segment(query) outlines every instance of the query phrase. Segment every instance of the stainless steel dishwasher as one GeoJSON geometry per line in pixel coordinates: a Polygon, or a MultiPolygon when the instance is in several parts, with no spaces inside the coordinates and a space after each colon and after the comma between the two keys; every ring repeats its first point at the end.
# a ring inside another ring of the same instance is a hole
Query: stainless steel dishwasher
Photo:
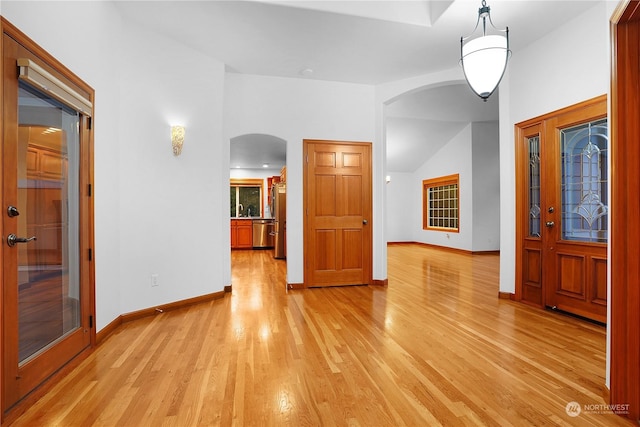
{"type": "Polygon", "coordinates": [[[274,220],[272,219],[253,219],[253,249],[264,248],[273,248],[274,244],[274,232],[273,234],[274,220]]]}

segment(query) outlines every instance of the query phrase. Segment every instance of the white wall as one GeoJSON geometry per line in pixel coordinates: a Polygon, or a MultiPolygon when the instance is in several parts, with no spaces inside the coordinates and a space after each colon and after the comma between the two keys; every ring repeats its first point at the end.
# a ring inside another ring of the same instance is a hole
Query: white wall
{"type": "MultiPolygon", "coordinates": [[[[287,282],[292,283],[303,283],[303,226],[302,157],[303,139],[346,140],[372,142],[375,163],[378,143],[374,140],[374,88],[370,86],[320,81],[234,74],[227,73],[226,90],[225,136],[227,140],[239,135],[257,133],[272,135],[287,140],[287,282]]],[[[373,180],[383,180],[382,171],[374,166],[373,180]]],[[[387,261],[374,258],[374,279],[382,279],[387,277],[376,276],[376,265],[387,261]]],[[[374,212],[374,232],[385,224],[376,222],[374,212]]],[[[230,266],[230,255],[228,251],[225,264],[230,266]]],[[[379,197],[374,188],[374,200],[379,197]]]]}
{"type": "Polygon", "coordinates": [[[500,234],[501,238],[500,292],[515,293],[515,169],[514,124],[609,92],[609,19],[616,3],[608,1],[599,3],[546,36],[518,52],[514,52],[508,66],[508,74],[500,87],[500,150],[501,200],[500,216],[501,220],[500,234]]]}
{"type": "Polygon", "coordinates": [[[411,209],[418,217],[412,218],[411,223],[414,230],[415,241],[419,242],[471,251],[473,240],[473,185],[472,136],[472,124],[470,123],[442,147],[438,152],[415,171],[413,188],[415,189],[413,206],[411,209]],[[459,174],[459,233],[427,230],[422,230],[422,181],[452,174],[459,174]]]}
{"type": "Polygon", "coordinates": [[[161,304],[221,291],[225,285],[221,276],[223,253],[229,249],[217,243],[229,234],[229,228],[223,225],[228,216],[229,157],[219,155],[230,144],[222,139],[222,126],[224,83],[224,68],[223,64],[173,41],[128,25],[124,31],[121,61],[130,71],[121,75],[120,120],[120,220],[121,242],[120,253],[122,297],[120,306],[123,313],[161,304]],[[185,141],[180,157],[173,156],[169,135],[172,123],[185,125],[185,141]],[[150,274],[158,274],[159,287],[150,287],[150,274]],[[186,64],[199,64],[195,68],[186,64]]]}
{"type": "Polygon", "coordinates": [[[387,186],[387,201],[386,205],[387,223],[387,238],[389,242],[414,241],[470,251],[488,251],[499,250],[500,219],[499,214],[499,182],[500,184],[498,122],[479,122],[467,124],[464,129],[449,141],[434,141],[438,148],[435,154],[414,172],[402,173],[388,172],[393,180],[387,186]],[[461,220],[459,233],[446,233],[438,231],[427,231],[422,229],[422,180],[460,173],[461,220]]]}
{"type": "Polygon", "coordinates": [[[497,122],[474,122],[472,126],[472,180],[473,226],[472,249],[475,252],[500,250],[500,217],[499,213],[500,201],[499,133],[499,127],[497,122]]]}
{"type": "MultiPolygon", "coordinates": [[[[416,213],[415,199],[421,195],[421,185],[416,186],[416,184],[413,173],[388,172],[391,180],[386,186],[387,197],[386,202],[386,234],[389,242],[410,242],[415,241],[412,224],[417,221],[421,221],[421,215],[416,213]]],[[[417,208],[421,208],[419,204],[417,208]]]]}
{"type": "Polygon", "coordinates": [[[124,25],[111,2],[25,2],[3,1],[2,14],[6,18],[95,89],[95,183],[96,291],[97,330],[101,329],[121,314],[156,305],[223,290],[225,283],[221,274],[223,253],[227,248],[215,243],[229,237],[227,204],[215,202],[228,193],[229,166],[228,143],[222,141],[222,101],[224,94],[224,65],[166,39],[124,25]],[[169,135],[170,125],[180,121],[186,126],[185,145],[181,157],[173,158],[169,135]],[[151,273],[159,274],[159,287],[150,287],[151,273]],[[184,64],[199,64],[188,68],[184,64]]]}

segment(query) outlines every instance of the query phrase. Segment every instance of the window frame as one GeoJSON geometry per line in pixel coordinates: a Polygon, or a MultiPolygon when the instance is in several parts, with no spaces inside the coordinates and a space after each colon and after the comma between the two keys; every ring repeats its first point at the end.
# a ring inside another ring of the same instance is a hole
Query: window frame
{"type": "Polygon", "coordinates": [[[423,230],[447,232],[448,233],[460,233],[460,191],[459,174],[452,174],[449,175],[428,179],[422,181],[422,188],[423,226],[423,230]],[[456,185],[456,215],[457,227],[448,227],[434,226],[430,225],[430,220],[432,219],[429,207],[429,190],[433,188],[454,185],[456,185]]]}
{"type": "MultiPolygon", "coordinates": [[[[264,179],[254,178],[230,178],[230,192],[232,187],[236,187],[236,192],[238,187],[260,187],[260,215],[256,216],[246,217],[247,218],[260,218],[264,217],[264,179]]],[[[236,197],[236,216],[237,212],[238,202],[236,197]]],[[[238,218],[237,216],[230,218],[238,218]]],[[[229,194],[229,198],[232,196],[229,194]]]]}

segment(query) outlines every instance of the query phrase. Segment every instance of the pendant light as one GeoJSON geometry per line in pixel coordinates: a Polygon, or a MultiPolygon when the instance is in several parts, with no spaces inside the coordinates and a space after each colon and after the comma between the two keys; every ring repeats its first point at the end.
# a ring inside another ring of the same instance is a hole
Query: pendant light
{"type": "Polygon", "coordinates": [[[498,86],[504,74],[511,51],[509,50],[508,27],[503,30],[496,29],[491,20],[490,13],[490,7],[486,5],[486,1],[482,0],[482,6],[478,11],[478,19],[475,28],[469,36],[461,37],[461,56],[460,60],[466,80],[473,92],[486,101],[498,86]],[[491,35],[487,34],[487,19],[491,27],[498,33],[491,35]],[[482,20],[482,35],[472,38],[479,26],[482,20]]]}

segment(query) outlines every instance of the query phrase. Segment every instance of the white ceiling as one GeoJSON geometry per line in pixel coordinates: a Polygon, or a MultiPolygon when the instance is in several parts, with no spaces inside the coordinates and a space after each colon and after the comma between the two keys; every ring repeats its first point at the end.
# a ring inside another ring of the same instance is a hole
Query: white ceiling
{"type": "Polygon", "coordinates": [[[259,134],[248,134],[232,138],[230,142],[230,168],[253,169],[261,169],[266,168],[279,170],[286,165],[286,140],[269,135],[259,134]]]}
{"type": "MultiPolygon", "coordinates": [[[[124,20],[164,35],[225,63],[228,72],[346,82],[374,85],[444,70],[457,66],[460,52],[460,37],[471,33],[476,23],[480,0],[426,0],[278,1],[117,1],[116,5],[124,20]]],[[[598,0],[576,1],[488,0],[493,21],[497,27],[510,29],[510,45],[514,56],[525,46],[596,4],[598,0]]],[[[434,94],[415,94],[389,108],[393,124],[399,118],[421,119],[423,130],[429,135],[449,135],[462,119],[477,120],[476,113],[486,120],[497,120],[497,106],[492,107],[460,97],[463,91],[461,87],[436,88],[434,94]],[[438,116],[422,117],[424,113],[430,114],[433,105],[437,105],[438,116]],[[432,122],[433,128],[425,128],[428,122],[432,122]]],[[[389,143],[389,170],[410,170],[417,155],[415,144],[404,143],[415,150],[404,153],[389,143]],[[395,161],[408,156],[413,159],[395,161]]]]}
{"type": "Polygon", "coordinates": [[[498,93],[496,92],[485,102],[475,95],[466,84],[458,84],[419,91],[406,95],[385,108],[387,139],[387,171],[392,172],[410,172],[415,170],[447,143],[452,138],[471,122],[498,121],[498,93]]]}

